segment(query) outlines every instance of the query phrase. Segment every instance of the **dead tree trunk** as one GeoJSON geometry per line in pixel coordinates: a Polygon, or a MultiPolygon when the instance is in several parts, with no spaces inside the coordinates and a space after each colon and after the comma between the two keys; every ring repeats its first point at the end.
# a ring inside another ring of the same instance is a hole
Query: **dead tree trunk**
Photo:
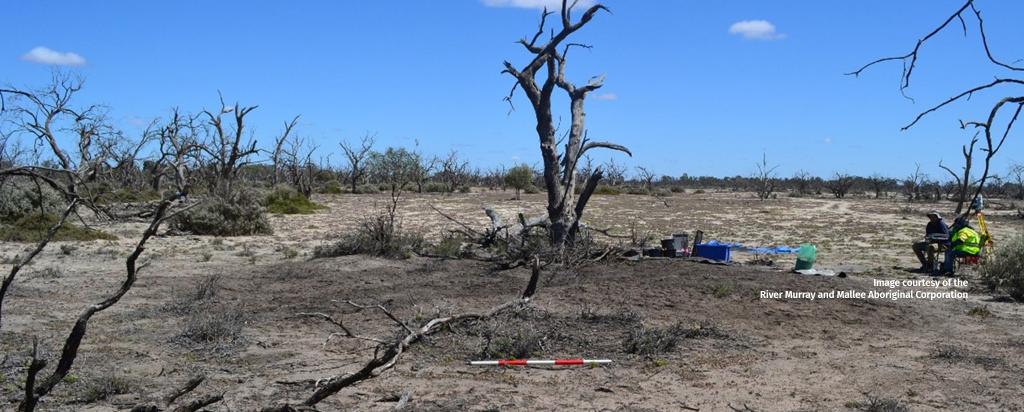
{"type": "Polygon", "coordinates": [[[283,166],[282,163],[282,158],[284,146],[288,139],[300,116],[296,115],[291,122],[285,124],[284,132],[275,140],[275,144],[271,159],[273,164],[274,172],[271,185],[276,186],[280,183],[283,166]]]}
{"type": "Polygon", "coordinates": [[[957,190],[956,196],[957,202],[957,207],[955,211],[955,215],[960,215],[963,211],[963,207],[967,199],[971,183],[971,171],[975,144],[978,142],[977,134],[972,139],[969,146],[964,145],[962,149],[965,162],[963,169],[963,174],[962,178],[955,172],[940,162],[939,167],[951,174],[955,182],[957,190]]]}
{"type": "Polygon", "coordinates": [[[571,17],[572,5],[567,0],[563,0],[560,13],[562,28],[550,38],[546,44],[538,45],[537,41],[544,33],[546,18],[554,13],[544,9],[538,30],[529,42],[525,38],[518,41],[535,57],[523,68],[517,68],[505,60],[503,73],[507,73],[516,78],[516,82],[506,99],[511,104],[512,97],[517,88],[521,88],[529,100],[536,116],[536,131],[539,139],[543,166],[543,178],[547,191],[547,207],[551,245],[560,247],[574,240],[586,203],[602,176],[600,169],[594,170],[588,177],[578,199],[575,192],[577,163],[580,157],[592,148],[607,148],[632,154],[626,147],[606,142],[588,141],[586,136],[584,102],[587,94],[603,86],[603,77],[592,78],[586,85],[579,87],[565,79],[565,71],[568,49],[574,46],[588,49],[592,46],[576,43],[562,43],[572,34],[588,23],[597,12],[608,9],[598,3],[585,11],[578,22],[573,23],[571,17]],[[552,92],[556,86],[565,91],[570,99],[571,126],[565,146],[565,153],[560,154],[551,107],[552,92]],[[543,70],[546,75],[542,83],[538,85],[536,75],[543,70]]]}

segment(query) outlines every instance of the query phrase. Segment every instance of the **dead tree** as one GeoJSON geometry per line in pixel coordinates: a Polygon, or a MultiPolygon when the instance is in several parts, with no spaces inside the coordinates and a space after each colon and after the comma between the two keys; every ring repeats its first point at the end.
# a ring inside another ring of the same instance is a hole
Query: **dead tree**
{"type": "MultiPolygon", "coordinates": [[[[88,206],[88,200],[81,194],[90,190],[89,185],[111,169],[103,167],[110,146],[102,142],[110,131],[94,105],[82,110],[75,110],[70,103],[71,99],[81,88],[82,82],[58,75],[49,88],[37,93],[5,88],[4,93],[16,96],[26,102],[13,107],[19,129],[35,138],[40,145],[47,147],[57,166],[52,167],[39,164],[15,165],[0,170],[0,176],[25,176],[48,185],[64,197],[68,205],[57,221],[27,255],[15,263],[0,288],[0,304],[18,272],[41,252],[80,205],[88,206]],[[72,151],[62,146],[64,140],[57,134],[68,130],[75,138],[77,158],[71,156],[72,151]]],[[[126,278],[119,289],[100,301],[84,308],[63,343],[63,348],[55,366],[48,376],[38,379],[48,362],[40,358],[37,344],[33,344],[25,378],[24,396],[18,407],[19,411],[28,412],[33,411],[41,398],[50,393],[69,373],[78,355],[80,346],[86,334],[88,323],[93,316],[117,303],[133,287],[138,271],[146,265],[138,262],[148,240],[155,234],[161,223],[176,213],[188,209],[179,201],[185,198],[191,185],[189,157],[196,154],[194,139],[171,138],[170,131],[181,130],[177,127],[167,126],[161,136],[161,155],[157,162],[164,173],[173,174],[176,190],[166,194],[153,210],[150,222],[133,251],[126,260],[126,278]]]]}
{"type": "Polygon", "coordinates": [[[233,183],[242,167],[251,163],[248,159],[259,151],[256,147],[257,142],[251,136],[247,138],[245,134],[245,117],[259,106],[242,106],[237,102],[232,106],[227,106],[224,101],[223,96],[220,96],[220,108],[215,113],[208,110],[203,111],[212,130],[210,134],[200,147],[208,156],[213,175],[208,182],[215,193],[224,196],[231,195],[233,188],[233,183]],[[229,113],[233,114],[234,126],[225,126],[222,117],[229,113]]]}
{"type": "Polygon", "coordinates": [[[885,194],[888,188],[894,184],[894,180],[883,176],[879,174],[875,174],[867,179],[867,181],[874,193],[876,199],[882,198],[885,194]]]}
{"type": "MultiPolygon", "coordinates": [[[[50,86],[37,92],[33,92],[16,89],[3,89],[2,92],[17,98],[17,103],[9,109],[14,117],[15,128],[21,132],[33,137],[37,145],[44,148],[53,159],[54,167],[39,163],[22,165],[14,164],[0,169],[0,176],[22,176],[49,187],[61,195],[67,205],[54,224],[43,237],[24,257],[16,261],[0,285],[0,326],[2,326],[3,303],[10,286],[20,271],[34,259],[44,249],[70,217],[76,215],[80,206],[96,208],[87,193],[95,192],[89,187],[105,169],[107,150],[97,150],[98,142],[104,141],[110,131],[98,106],[90,106],[80,109],[74,107],[70,101],[82,89],[82,81],[57,72],[53,78],[50,86]],[[72,152],[60,146],[65,139],[76,143],[77,158],[72,156],[72,152]]],[[[5,104],[3,110],[8,110],[5,104]]]]}
{"type": "Polygon", "coordinates": [[[642,184],[645,191],[649,193],[653,191],[653,181],[655,177],[655,173],[646,168],[641,166],[636,167],[637,172],[637,176],[642,184]]]}
{"type": "Polygon", "coordinates": [[[358,146],[355,146],[347,141],[342,141],[340,145],[349,163],[349,175],[351,186],[351,192],[356,193],[359,182],[366,175],[366,161],[374,146],[376,135],[367,134],[362,137],[358,146]]]}
{"type": "Polygon", "coordinates": [[[799,170],[793,175],[792,180],[796,187],[796,193],[801,195],[805,195],[810,194],[810,188],[813,177],[810,173],[804,170],[799,170]]]}
{"type": "Polygon", "coordinates": [[[962,147],[962,154],[965,160],[962,170],[962,176],[958,174],[948,167],[939,162],[939,167],[949,173],[954,180],[955,200],[958,203],[954,214],[959,215],[963,212],[963,207],[967,199],[971,185],[971,171],[975,146],[978,141],[977,132],[969,144],[962,147]]]}
{"type": "Polygon", "coordinates": [[[120,138],[110,144],[105,157],[111,162],[110,171],[106,174],[112,186],[133,191],[141,191],[146,185],[146,170],[140,162],[142,151],[156,139],[155,123],[150,123],[143,132],[140,138],[136,140],[125,138],[120,138]]]}
{"type": "MultiPolygon", "coordinates": [[[[115,291],[100,301],[88,306],[82,311],[64,342],[62,351],[55,368],[47,377],[36,383],[37,374],[42,368],[34,369],[30,367],[26,379],[25,397],[19,406],[19,411],[27,412],[32,411],[40,399],[48,394],[63,381],[70,371],[77,357],[80,346],[86,334],[88,323],[94,315],[114,305],[132,288],[145,264],[138,261],[145,249],[147,241],[154,236],[162,223],[177,214],[190,208],[180,201],[187,197],[190,186],[190,157],[199,145],[179,134],[180,125],[169,125],[163,129],[161,141],[161,157],[164,173],[174,174],[175,190],[163,197],[154,209],[148,225],[134,249],[125,261],[126,277],[119,289],[115,291]]],[[[33,365],[37,361],[33,350],[33,365]]]]}
{"type": "Polygon", "coordinates": [[[455,150],[451,150],[447,156],[439,161],[440,164],[437,176],[445,186],[445,192],[452,193],[456,191],[465,184],[468,176],[468,170],[469,166],[468,162],[459,158],[458,154],[455,150]]]}
{"type": "Polygon", "coordinates": [[[907,177],[903,179],[902,184],[904,193],[908,201],[920,200],[922,188],[925,182],[928,178],[926,174],[922,173],[920,169],[920,164],[915,164],[915,171],[907,177]]]}
{"type": "Polygon", "coordinates": [[[583,169],[591,170],[590,174],[592,174],[596,171],[603,171],[603,180],[612,186],[619,186],[625,184],[625,175],[627,170],[624,164],[616,163],[614,158],[610,159],[601,166],[594,166],[590,164],[590,158],[586,157],[584,160],[586,164],[583,169]]]}
{"type": "Polygon", "coordinates": [[[778,179],[775,174],[776,169],[780,166],[769,166],[765,153],[762,157],[762,162],[755,164],[757,169],[754,176],[756,186],[755,190],[759,200],[764,201],[772,197],[776,187],[778,179]]]}
{"type": "Polygon", "coordinates": [[[1024,164],[1015,164],[1012,165],[1008,174],[1008,179],[1012,178],[1017,190],[1016,198],[1024,201],[1024,164]]]}
{"type": "Polygon", "coordinates": [[[284,165],[283,166],[282,160],[283,152],[285,143],[289,140],[289,136],[296,125],[300,116],[296,115],[291,122],[285,123],[284,129],[281,135],[276,138],[273,151],[271,153],[271,160],[274,171],[272,183],[275,186],[280,183],[284,165]]]}
{"type": "Polygon", "coordinates": [[[597,13],[609,10],[601,4],[596,4],[587,9],[577,22],[573,23],[571,13],[576,1],[562,0],[560,14],[561,28],[544,43],[537,44],[544,33],[547,18],[555,13],[545,9],[542,14],[538,29],[531,40],[523,39],[518,41],[533,57],[529,63],[519,68],[505,60],[503,73],[509,74],[516,80],[506,99],[511,104],[516,89],[522,89],[530,102],[536,118],[536,130],[539,140],[543,163],[543,178],[547,193],[547,209],[551,244],[560,247],[575,239],[586,204],[603,175],[600,169],[595,170],[586,180],[577,198],[575,189],[577,162],[587,151],[597,148],[606,148],[632,154],[626,147],[608,142],[591,141],[587,138],[584,105],[587,94],[603,86],[603,77],[593,77],[585,86],[578,86],[566,80],[567,53],[572,47],[587,48],[592,46],[579,43],[566,42],[567,38],[590,22],[597,13]],[[565,144],[564,154],[559,152],[550,99],[556,86],[568,94],[571,116],[571,125],[565,144]],[[538,84],[537,75],[543,74],[543,82],[538,84]]]}
{"type": "MultiPolygon", "coordinates": [[[[314,174],[317,168],[312,161],[312,155],[317,151],[317,146],[296,135],[293,135],[287,138],[286,146],[281,149],[279,162],[280,161],[281,172],[285,174],[289,183],[307,199],[312,195],[314,174]]],[[[275,174],[278,170],[275,166],[275,174]]]]}
{"type": "Polygon", "coordinates": [[[855,183],[855,179],[847,173],[836,172],[831,180],[827,181],[825,184],[834,197],[838,199],[843,199],[853,187],[855,183]]]}
{"type": "Polygon", "coordinates": [[[419,149],[419,141],[417,140],[415,144],[415,149],[411,152],[417,165],[413,173],[413,181],[416,186],[417,193],[424,193],[424,187],[437,166],[438,160],[435,156],[426,157],[419,149]]]}
{"type": "MultiPolygon", "coordinates": [[[[954,21],[958,22],[966,37],[968,28],[967,19],[975,23],[987,60],[998,69],[1016,73],[1024,71],[1024,66],[1016,66],[1017,62],[1008,64],[993,55],[985,30],[982,14],[975,4],[975,0],[968,0],[937,27],[917,41],[913,49],[905,54],[877,59],[848,74],[857,76],[870,67],[883,62],[898,61],[902,63],[900,91],[905,96],[918,60],[918,54],[922,47],[937,34],[950,27],[954,21]]],[[[991,160],[1000,150],[1024,107],[1024,97],[1014,92],[995,101],[983,120],[975,121],[959,121],[960,128],[965,129],[969,127],[979,130],[983,134],[985,145],[981,150],[985,153],[983,169],[972,194],[970,203],[973,207],[978,197],[983,191],[990,172],[991,160]],[[1009,116],[999,117],[1004,109],[1008,110],[1009,116]],[[1005,122],[1005,126],[999,127],[996,120],[1005,122]]],[[[991,90],[1005,90],[1007,86],[1024,85],[1024,78],[996,76],[992,81],[965,90],[921,112],[909,123],[900,129],[905,130],[912,127],[928,115],[956,102],[969,99],[978,92],[991,90]]],[[[968,208],[967,214],[972,210],[968,208]]]]}

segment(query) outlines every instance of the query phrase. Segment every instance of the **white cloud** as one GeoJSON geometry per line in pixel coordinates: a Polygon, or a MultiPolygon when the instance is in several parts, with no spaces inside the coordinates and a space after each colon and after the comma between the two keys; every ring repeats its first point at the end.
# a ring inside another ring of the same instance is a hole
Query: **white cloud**
{"type": "Polygon", "coordinates": [[[825,137],[823,140],[824,143],[827,144],[831,144],[833,141],[831,137],[825,137]]]}
{"type": "Polygon", "coordinates": [[[617,94],[613,93],[603,93],[595,95],[595,99],[599,100],[610,101],[612,101],[619,99],[618,98],[617,94]]]}
{"type": "Polygon", "coordinates": [[[21,56],[21,59],[32,63],[53,65],[70,66],[80,66],[86,63],[85,58],[73,52],[61,52],[50,49],[46,47],[39,46],[34,48],[27,53],[21,56]]]}
{"type": "Polygon", "coordinates": [[[765,40],[776,40],[786,38],[785,34],[777,33],[775,25],[766,20],[744,20],[732,24],[729,29],[729,34],[739,35],[746,39],[765,40]]]}
{"type": "MultiPolygon", "coordinates": [[[[541,9],[546,8],[552,11],[561,10],[562,0],[482,0],[483,4],[490,7],[511,7],[537,9],[541,9]]],[[[579,0],[573,10],[578,10],[589,7],[595,4],[595,0],[579,0]]],[[[570,0],[570,5],[573,2],[570,0]]]]}

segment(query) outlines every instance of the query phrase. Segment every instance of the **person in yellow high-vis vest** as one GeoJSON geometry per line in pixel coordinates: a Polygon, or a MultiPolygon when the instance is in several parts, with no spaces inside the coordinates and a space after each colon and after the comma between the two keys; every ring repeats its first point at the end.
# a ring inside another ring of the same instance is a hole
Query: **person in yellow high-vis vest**
{"type": "Polygon", "coordinates": [[[956,257],[965,256],[977,256],[981,250],[981,238],[977,231],[970,227],[965,217],[958,217],[955,221],[951,229],[950,246],[946,251],[943,269],[944,274],[951,275],[954,273],[954,262],[956,257]]]}

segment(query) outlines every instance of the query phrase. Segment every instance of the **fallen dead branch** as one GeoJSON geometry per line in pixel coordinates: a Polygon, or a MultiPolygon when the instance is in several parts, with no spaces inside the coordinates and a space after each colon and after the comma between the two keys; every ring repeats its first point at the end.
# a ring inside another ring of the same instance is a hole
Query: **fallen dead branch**
{"type": "MultiPolygon", "coordinates": [[[[368,361],[357,372],[340,374],[319,382],[318,389],[300,405],[293,406],[287,404],[263,408],[262,412],[293,412],[315,410],[316,404],[346,388],[365,380],[375,378],[395,366],[405,352],[424,337],[449,328],[450,325],[460,322],[487,319],[508,311],[519,311],[526,307],[532,299],[536,291],[540,274],[540,260],[535,256],[531,275],[526,288],[519,298],[497,306],[483,313],[469,313],[435,318],[427,321],[417,328],[411,328],[401,321],[382,305],[360,305],[350,301],[345,302],[358,309],[378,309],[408,332],[394,342],[381,343],[373,358],[368,361]]],[[[325,314],[313,313],[306,313],[299,316],[307,316],[324,320],[342,329],[344,337],[381,342],[380,339],[360,337],[354,334],[341,322],[325,314]]]]}
{"type": "Polygon", "coordinates": [[[193,391],[205,380],[205,376],[196,376],[185,383],[182,387],[173,389],[166,394],[159,397],[159,402],[155,402],[137,405],[132,408],[130,412],[158,412],[166,410],[170,410],[174,412],[193,412],[198,411],[207,406],[223,400],[223,394],[218,394],[208,395],[195,399],[190,402],[182,404],[175,408],[170,409],[175,402],[185,395],[193,391]]]}

